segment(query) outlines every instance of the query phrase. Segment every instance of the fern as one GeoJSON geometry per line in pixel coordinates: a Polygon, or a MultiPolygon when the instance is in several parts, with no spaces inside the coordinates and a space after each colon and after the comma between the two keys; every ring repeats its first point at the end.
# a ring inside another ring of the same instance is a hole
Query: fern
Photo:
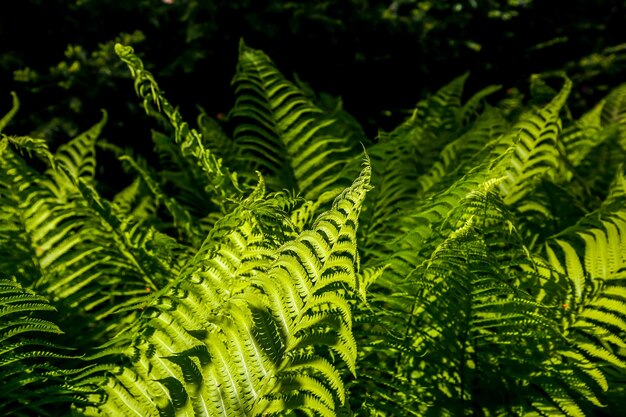
{"type": "Polygon", "coordinates": [[[12,97],[12,107],[10,111],[0,119],[0,133],[1,133],[17,112],[19,108],[19,100],[17,96],[14,92],[11,93],[12,97]]]}
{"type": "Polygon", "coordinates": [[[24,288],[13,279],[4,278],[0,279],[0,369],[2,396],[0,403],[0,410],[4,415],[25,416],[36,414],[43,416],[55,415],[50,412],[50,407],[60,403],[77,402],[87,402],[85,391],[73,387],[68,382],[67,371],[61,367],[70,365],[72,361],[77,362],[77,358],[73,352],[59,343],[59,337],[63,332],[51,319],[55,309],[45,298],[24,288]]]}
{"type": "MultiPolygon", "coordinates": [[[[356,349],[351,331],[350,307],[346,299],[354,291],[357,262],[355,235],[358,215],[369,181],[369,166],[360,177],[336,199],[331,210],[320,216],[312,228],[279,246],[270,237],[265,237],[252,209],[250,220],[241,222],[243,211],[222,219],[205,242],[202,249],[184,269],[179,279],[151,303],[134,341],[124,351],[133,366],[118,369],[103,388],[107,399],[98,409],[87,413],[110,415],[157,415],[164,411],[202,415],[269,415],[288,409],[303,409],[318,415],[329,415],[345,401],[345,393],[337,364],[333,363],[331,352],[335,352],[353,373],[356,349]]],[[[252,194],[242,206],[264,204],[262,189],[256,196],[252,194]]]]}
{"type": "Polygon", "coordinates": [[[189,128],[188,124],[184,122],[180,114],[163,96],[152,74],[144,68],[142,61],[135,54],[131,47],[115,44],[115,50],[118,55],[128,66],[135,81],[135,89],[137,93],[143,100],[146,111],[150,113],[153,106],[166,117],[175,131],[174,139],[179,148],[180,154],[189,161],[188,165],[194,173],[196,180],[201,183],[206,182],[206,187],[212,191],[218,199],[218,204],[224,204],[219,198],[231,197],[233,193],[237,194],[238,184],[236,177],[223,167],[220,159],[205,147],[201,135],[195,130],[189,128]]]}
{"type": "Polygon", "coordinates": [[[299,192],[307,199],[316,199],[326,188],[343,185],[338,174],[351,155],[352,146],[347,140],[331,136],[327,131],[335,122],[327,117],[291,83],[287,81],[263,52],[254,50],[246,46],[242,41],[240,47],[238,71],[233,81],[237,95],[237,99],[232,117],[242,120],[235,130],[235,139],[241,147],[244,160],[251,162],[251,166],[262,170],[268,177],[272,188],[277,189],[285,188],[299,192]]]}
{"type": "Polygon", "coordinates": [[[526,116],[522,116],[512,129],[512,134],[509,140],[504,139],[504,144],[515,143],[510,159],[503,160],[501,164],[507,164],[506,173],[508,180],[500,185],[507,204],[512,204],[520,200],[533,188],[529,185],[537,178],[549,177],[558,166],[557,139],[560,133],[561,127],[559,112],[563,106],[570,91],[572,84],[570,80],[566,78],[562,90],[543,108],[526,116]]]}
{"type": "MultiPolygon", "coordinates": [[[[102,122],[57,150],[58,158],[50,153],[43,141],[28,138],[16,140],[11,137],[4,141],[18,145],[18,149],[33,150],[49,164],[48,172],[42,174],[28,167],[23,159],[10,148],[5,146],[0,162],[3,168],[2,184],[5,201],[3,208],[8,216],[4,216],[1,237],[5,245],[16,239],[18,249],[6,260],[12,263],[9,270],[19,275],[23,283],[50,298],[60,312],[60,324],[70,320],[77,309],[95,320],[106,319],[121,306],[115,306],[113,302],[131,302],[166,282],[173,267],[164,263],[166,251],[160,250],[159,257],[146,247],[156,240],[154,231],[137,227],[131,228],[128,220],[117,217],[107,203],[103,203],[87,182],[92,182],[94,141],[102,126],[102,122]],[[83,174],[81,178],[73,177],[75,173],[83,174]]],[[[98,324],[87,322],[72,326],[69,331],[76,339],[76,343],[84,347],[98,345],[117,332],[124,321],[110,324],[105,321],[98,324]]],[[[159,246],[165,241],[160,239],[159,246]]]]}
{"type": "MultiPolygon", "coordinates": [[[[20,415],[151,416],[527,416],[574,417],[620,414],[624,406],[626,363],[626,226],[624,164],[624,86],[614,89],[589,112],[578,117],[566,107],[566,99],[575,86],[561,73],[532,76],[529,101],[511,89],[498,104],[486,104],[500,87],[491,85],[463,99],[467,73],[418,103],[410,119],[369,142],[357,122],[344,110],[340,99],[314,92],[302,81],[288,82],[268,56],[241,43],[234,85],[236,99],[227,124],[201,113],[197,131],[188,125],[131,48],[117,45],[115,50],[130,71],[147,113],[161,124],[152,136],[158,160],[99,138],[106,133],[107,112],[95,125],[53,150],[42,138],[2,134],[0,141],[0,302],[2,414],[20,415]],[[101,150],[112,152],[129,178],[110,199],[104,196],[96,158],[101,150]],[[369,155],[360,169],[359,141],[369,155]],[[550,86],[551,76],[564,82],[559,91],[550,86]]],[[[13,107],[0,121],[4,132],[20,106],[14,94],[13,107]]]]}
{"type": "Polygon", "coordinates": [[[620,138],[619,143],[622,148],[626,148],[626,113],[625,115],[626,107],[626,84],[623,84],[612,90],[606,98],[605,104],[602,110],[601,118],[603,125],[613,124],[617,125],[620,133],[620,138]]]}
{"type": "Polygon", "coordinates": [[[55,153],[55,160],[59,162],[68,173],[70,178],[82,179],[86,181],[93,181],[95,176],[96,156],[96,141],[100,134],[102,129],[106,123],[108,117],[106,112],[103,112],[103,117],[101,121],[85,132],[67,143],[60,146],[55,153]]]}

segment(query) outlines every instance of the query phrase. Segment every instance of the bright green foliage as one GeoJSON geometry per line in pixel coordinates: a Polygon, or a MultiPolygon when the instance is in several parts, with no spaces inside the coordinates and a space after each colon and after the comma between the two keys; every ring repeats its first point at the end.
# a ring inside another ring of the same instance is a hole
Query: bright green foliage
{"type": "MultiPolygon", "coordinates": [[[[589,112],[574,120],[566,108],[567,98],[576,87],[564,74],[533,76],[528,105],[517,95],[489,105],[485,102],[501,87],[489,86],[464,101],[465,73],[419,104],[408,120],[373,143],[359,137],[360,127],[335,101],[316,95],[304,83],[286,80],[266,54],[242,44],[233,84],[237,98],[226,128],[202,112],[195,130],[164,97],[154,78],[131,49],[117,44],[116,52],[128,66],[147,112],[162,123],[152,135],[160,163],[151,166],[144,157],[99,139],[108,117],[52,152],[44,139],[2,135],[0,148],[0,303],[2,307],[0,367],[4,397],[0,398],[0,410],[18,415],[44,415],[43,404],[58,404],[47,414],[101,416],[569,416],[620,415],[626,404],[626,211],[624,85],[617,88],[589,112]],[[131,177],[127,186],[110,199],[101,195],[95,153],[111,150],[131,177]]],[[[0,122],[3,130],[18,111],[15,95],[13,108],[0,122]]]]}
{"type": "Polygon", "coordinates": [[[233,80],[238,99],[231,115],[240,121],[234,133],[236,142],[241,148],[242,159],[250,167],[262,170],[275,189],[291,189],[300,193],[307,199],[315,199],[325,190],[342,182],[341,169],[346,163],[353,145],[344,138],[334,137],[332,126],[336,122],[328,117],[318,108],[292,83],[284,79],[264,52],[251,49],[242,42],[240,48],[239,62],[237,74],[233,80]]]}
{"type": "Polygon", "coordinates": [[[0,411],[3,415],[26,416],[34,412],[42,416],[52,415],[46,410],[56,403],[66,403],[83,399],[78,385],[69,384],[72,373],[58,367],[62,362],[66,365],[77,362],[77,357],[68,349],[58,343],[61,330],[49,317],[56,311],[46,298],[25,289],[13,279],[0,279],[0,364],[2,399],[0,403],[0,411]]]}
{"type": "Polygon", "coordinates": [[[333,207],[319,218],[310,230],[302,232],[292,240],[265,226],[257,214],[265,211],[280,219],[282,214],[274,196],[264,201],[263,189],[253,193],[236,211],[219,221],[198,252],[186,266],[174,283],[148,305],[131,345],[123,348],[123,353],[133,365],[115,372],[104,387],[108,400],[98,409],[86,414],[129,415],[151,415],[168,414],[224,416],[269,414],[286,409],[302,409],[328,416],[345,400],[346,395],[337,365],[328,355],[334,351],[353,373],[356,354],[350,307],[345,297],[355,290],[355,271],[358,266],[355,240],[358,213],[369,184],[369,169],[367,165],[361,176],[335,200],[333,207]]]}
{"type": "Polygon", "coordinates": [[[227,172],[220,161],[204,144],[201,136],[195,129],[191,129],[183,119],[178,110],[173,107],[162,95],[156,82],[151,73],[145,70],[140,59],[134,55],[132,48],[116,44],[115,51],[128,66],[135,81],[135,90],[142,99],[146,112],[150,114],[156,110],[162,114],[174,129],[174,142],[178,148],[172,148],[171,152],[185,160],[187,165],[194,175],[194,179],[201,184],[206,184],[204,188],[214,193],[219,197],[231,197],[237,186],[237,181],[235,176],[227,172]]]}
{"type": "Polygon", "coordinates": [[[4,116],[0,119],[0,133],[15,115],[17,112],[19,108],[19,100],[16,94],[12,92],[13,104],[12,109],[4,116]]]}

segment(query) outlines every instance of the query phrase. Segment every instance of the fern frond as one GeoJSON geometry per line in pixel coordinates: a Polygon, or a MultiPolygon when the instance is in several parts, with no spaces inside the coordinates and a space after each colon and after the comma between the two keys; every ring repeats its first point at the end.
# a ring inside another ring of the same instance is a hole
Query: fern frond
{"type": "Polygon", "coordinates": [[[502,160],[500,165],[509,179],[500,185],[507,204],[513,204],[523,199],[523,197],[533,189],[533,185],[540,179],[550,175],[554,176],[554,172],[559,164],[559,157],[557,149],[557,141],[560,133],[561,123],[559,116],[559,112],[565,103],[573,83],[566,77],[561,91],[544,107],[521,117],[511,130],[510,138],[502,143],[512,141],[512,153],[510,157],[502,160]]]}
{"type": "Polygon", "coordinates": [[[592,379],[605,391],[609,389],[606,380],[612,367],[623,374],[626,369],[626,336],[626,296],[623,272],[626,267],[626,214],[621,203],[616,211],[614,204],[582,218],[578,223],[547,241],[545,245],[545,255],[549,269],[542,269],[542,274],[547,277],[555,275],[564,277],[568,290],[565,299],[561,299],[564,311],[562,318],[563,331],[571,345],[567,355],[571,357],[574,355],[580,367],[594,372],[592,379]]]}
{"type": "MultiPolygon", "coordinates": [[[[257,284],[269,301],[272,314],[284,336],[285,356],[275,376],[280,384],[283,380],[289,381],[294,373],[307,375],[315,379],[327,389],[299,397],[293,404],[294,398],[286,395],[290,390],[282,390],[279,385],[267,391],[266,397],[254,408],[260,412],[270,411],[278,406],[284,409],[310,409],[319,415],[326,415],[336,407],[332,404],[345,402],[345,394],[343,385],[332,365],[316,355],[310,357],[312,347],[325,345],[338,354],[351,371],[355,373],[356,347],[352,334],[352,322],[349,306],[344,299],[346,295],[356,290],[355,272],[358,265],[355,241],[359,210],[369,186],[370,169],[367,165],[358,179],[336,199],[331,210],[321,215],[309,231],[302,232],[297,239],[281,248],[277,260],[266,276],[260,276],[257,284]]],[[[302,386],[299,391],[306,392],[308,386],[302,386]]]]}
{"type": "Polygon", "coordinates": [[[417,174],[422,173],[435,162],[440,151],[449,142],[460,127],[461,101],[464,85],[469,73],[465,73],[441,88],[433,95],[427,99],[419,102],[411,117],[391,132],[382,136],[382,142],[394,141],[412,158],[412,162],[419,161],[415,169],[417,174]]]}
{"type": "Polygon", "coordinates": [[[461,97],[465,83],[470,73],[465,73],[455,79],[445,86],[440,89],[431,97],[425,102],[417,105],[417,119],[422,119],[427,129],[435,131],[441,129],[445,131],[454,131],[460,124],[459,112],[462,112],[461,107],[461,97]]]}
{"type": "Polygon", "coordinates": [[[457,187],[433,196],[433,202],[424,204],[418,218],[425,217],[404,239],[394,242],[394,255],[384,260],[389,266],[377,281],[369,303],[371,312],[360,316],[360,334],[371,334],[360,343],[365,345],[363,356],[359,363],[375,381],[383,381],[386,375],[394,375],[393,382],[386,386],[381,382],[368,383],[369,404],[377,410],[397,410],[394,415],[408,415],[417,405],[420,415],[458,415],[469,409],[480,409],[482,413],[532,415],[540,404],[560,411],[558,404],[573,403],[555,415],[578,415],[573,411],[591,402],[597,405],[607,379],[600,369],[583,356],[564,360],[561,351],[567,351],[567,344],[559,332],[553,307],[539,303],[526,291],[530,274],[519,267],[530,258],[530,253],[516,227],[514,215],[498,195],[499,184],[506,179],[490,179],[474,185],[469,179],[485,178],[484,171],[476,170],[459,181],[457,187]],[[495,395],[490,388],[495,385],[505,387],[506,396],[495,395]],[[395,352],[391,358],[378,352],[395,352]],[[538,400],[534,404],[527,402],[530,397],[538,400]]]}
{"type": "Polygon", "coordinates": [[[173,198],[167,195],[163,190],[155,177],[155,174],[147,167],[141,167],[130,155],[124,155],[118,159],[126,162],[135,170],[151,192],[157,198],[157,203],[163,203],[173,220],[174,226],[178,231],[180,237],[184,236],[187,239],[195,246],[199,239],[198,231],[197,231],[192,217],[190,213],[173,198]]]}
{"type": "MultiPolygon", "coordinates": [[[[59,311],[60,323],[65,324],[77,310],[94,319],[106,319],[114,312],[113,300],[119,301],[121,306],[146,294],[146,289],[156,289],[156,282],[165,282],[176,267],[176,257],[162,239],[153,230],[119,219],[108,202],[104,202],[86,182],[90,179],[76,179],[64,164],[73,163],[74,159],[51,166],[45,174],[32,170],[11,148],[5,148],[0,163],[3,169],[0,177],[4,201],[3,212],[14,215],[3,219],[0,242],[14,242],[8,271],[24,279],[23,284],[49,296],[59,311]]],[[[119,317],[119,322],[100,321],[96,324],[86,321],[68,327],[68,332],[75,338],[76,346],[91,346],[101,343],[103,336],[117,333],[116,326],[123,326],[124,318],[119,317]]],[[[43,156],[55,161],[45,145],[34,140],[23,143],[35,144],[43,156]]],[[[93,145],[95,130],[101,125],[97,125],[83,136],[93,145]]],[[[74,143],[78,155],[83,144],[79,141],[74,143]]],[[[79,165],[75,165],[76,172],[80,172],[79,165]]],[[[132,320],[132,314],[125,317],[132,320]]],[[[8,247],[3,245],[2,252],[8,247]]]]}
{"type": "Polygon", "coordinates": [[[15,92],[11,92],[12,100],[12,107],[10,111],[1,118],[0,119],[0,134],[4,129],[13,118],[19,109],[19,100],[16,93],[15,92]]]}
{"type": "Polygon", "coordinates": [[[482,114],[477,119],[467,131],[457,139],[447,145],[442,149],[439,160],[432,166],[428,172],[418,178],[420,186],[419,195],[423,195],[428,191],[437,183],[440,189],[450,185],[442,181],[445,176],[453,172],[460,174],[464,174],[468,165],[470,168],[475,160],[473,157],[477,154],[490,142],[496,140],[505,133],[508,127],[506,120],[503,116],[500,111],[494,108],[489,108],[482,114]]]}
{"type": "Polygon", "coordinates": [[[319,210],[321,207],[335,199],[342,189],[336,189],[332,189],[321,194],[316,201],[306,201],[299,207],[291,213],[290,217],[295,229],[299,232],[303,231],[311,224],[319,210]]]}
{"type": "Polygon", "coordinates": [[[6,140],[16,147],[17,151],[23,155],[25,153],[30,157],[34,155],[42,161],[48,166],[54,168],[56,165],[55,161],[48,147],[47,142],[43,139],[26,136],[3,136],[3,141],[6,140]]]}
{"type": "Polygon", "coordinates": [[[130,216],[140,221],[144,221],[155,216],[157,206],[154,200],[151,196],[146,196],[144,192],[142,192],[142,185],[146,184],[138,177],[133,180],[133,182],[116,194],[112,199],[113,206],[116,212],[124,216],[130,216]]]}
{"type": "Polygon", "coordinates": [[[610,186],[606,197],[602,204],[602,209],[607,210],[611,210],[612,207],[619,207],[620,204],[624,204],[626,201],[626,178],[624,169],[624,165],[618,165],[616,173],[613,181],[610,186]]]}
{"type": "Polygon", "coordinates": [[[343,137],[347,138],[357,147],[366,140],[366,135],[359,121],[344,109],[343,98],[324,93],[317,94],[310,85],[302,80],[295,74],[294,76],[296,84],[303,94],[312,101],[314,105],[323,110],[327,117],[336,121],[328,128],[334,137],[343,137]]]}
{"type": "Polygon", "coordinates": [[[57,162],[62,165],[72,178],[81,178],[85,180],[90,181],[94,179],[96,162],[95,156],[96,146],[96,141],[100,135],[102,129],[106,123],[108,118],[107,112],[103,111],[102,119],[96,124],[89,129],[68,142],[60,146],[55,153],[54,157],[57,162]]]}
{"type": "MultiPolygon", "coordinates": [[[[69,406],[75,402],[86,402],[86,396],[72,387],[71,380],[60,366],[67,365],[77,361],[78,357],[59,343],[59,337],[63,332],[51,319],[56,309],[43,297],[24,288],[13,279],[1,278],[0,283],[0,386],[2,393],[0,400],[0,414],[22,416],[37,414],[43,416],[58,415],[69,412],[69,406]]],[[[87,388],[86,392],[93,391],[93,387],[87,388]]]]}
{"type": "Polygon", "coordinates": [[[132,269],[134,269],[138,272],[145,284],[154,289],[159,288],[166,283],[172,272],[172,266],[166,264],[157,257],[151,254],[143,245],[146,239],[144,236],[138,240],[133,237],[133,225],[128,223],[126,220],[115,214],[110,202],[100,197],[96,191],[88,184],[82,180],[78,180],[77,186],[89,207],[101,222],[108,227],[113,236],[113,240],[115,245],[122,255],[122,259],[129,263],[132,269]]]}
{"type": "MultiPolygon", "coordinates": [[[[8,251],[8,256],[0,259],[8,261],[2,265],[5,272],[13,274],[36,281],[40,275],[38,256],[43,254],[41,247],[31,240],[30,235],[32,228],[29,222],[30,217],[35,224],[47,224],[49,211],[41,208],[48,203],[55,203],[56,199],[50,187],[50,182],[42,181],[41,175],[35,170],[29,167],[25,162],[9,145],[9,138],[4,137],[0,143],[0,196],[2,215],[1,220],[0,239],[3,243],[2,249],[8,251]]],[[[46,159],[53,160],[44,142],[40,150],[46,159]]],[[[32,282],[24,285],[31,286],[32,282]]]]}
{"type": "Polygon", "coordinates": [[[605,99],[606,100],[602,110],[601,118],[603,125],[607,126],[610,125],[616,125],[620,133],[620,138],[619,143],[622,148],[626,149],[626,84],[622,84],[611,91],[605,99]]]}
{"type": "Polygon", "coordinates": [[[169,121],[175,132],[174,140],[179,147],[182,155],[189,160],[189,167],[197,167],[203,174],[201,184],[205,184],[218,198],[231,197],[239,194],[239,188],[236,176],[228,171],[222,164],[221,160],[205,146],[201,136],[195,129],[191,129],[183,119],[181,115],[163,96],[156,81],[151,73],[144,69],[143,62],[135,55],[132,47],[115,44],[115,51],[122,61],[127,64],[135,81],[135,90],[139,97],[143,99],[145,109],[149,113],[150,106],[154,105],[169,121]]]}
{"type": "MultiPolygon", "coordinates": [[[[467,162],[460,163],[464,157],[483,149],[486,141],[497,139],[506,123],[495,109],[490,109],[471,126],[465,126],[467,132],[456,140],[456,135],[461,129],[461,96],[467,73],[443,87],[431,98],[419,103],[412,117],[386,136],[382,137],[380,142],[367,151],[371,154],[374,176],[374,189],[364,209],[363,222],[364,250],[370,250],[370,242],[382,243],[403,234],[411,226],[404,223],[408,212],[412,212],[416,204],[416,198],[428,196],[426,191],[443,192],[471,170],[476,168],[475,162],[482,163],[482,159],[471,159],[467,162]]],[[[476,103],[467,105],[473,107],[476,103]]],[[[371,248],[377,251],[381,248],[371,248]]]]}
{"type": "Polygon", "coordinates": [[[236,166],[240,156],[240,148],[236,145],[234,141],[224,130],[220,124],[219,121],[211,117],[202,108],[197,120],[197,124],[207,145],[214,153],[222,158],[227,166],[236,166]]]}
{"type": "Polygon", "coordinates": [[[491,85],[480,90],[470,97],[461,109],[459,119],[462,126],[466,126],[469,125],[472,118],[480,116],[481,113],[478,112],[482,101],[487,97],[492,94],[500,90],[503,87],[499,85],[491,85]]]}
{"type": "Polygon", "coordinates": [[[369,170],[367,166],[360,177],[336,199],[331,210],[320,216],[311,229],[301,232],[295,239],[282,242],[277,228],[265,236],[263,224],[255,222],[255,217],[272,199],[265,201],[261,186],[234,213],[221,219],[194,258],[181,272],[180,279],[160,292],[149,304],[134,341],[124,351],[132,366],[117,371],[102,388],[107,400],[98,409],[105,415],[157,415],[163,410],[190,415],[264,415],[279,410],[296,409],[313,414],[330,416],[346,398],[338,366],[331,357],[334,351],[354,372],[355,346],[351,330],[350,306],[346,300],[355,289],[357,216],[369,184],[369,170]],[[242,210],[250,210],[248,216],[242,216],[242,210]]]}
{"type": "Polygon", "coordinates": [[[602,128],[601,116],[603,111],[606,100],[602,100],[593,109],[585,114],[578,120],[562,131],[562,141],[568,161],[575,167],[586,157],[590,150],[598,144],[603,139],[603,135],[599,134],[602,128]]]}
{"type": "Polygon", "coordinates": [[[242,149],[242,157],[269,177],[271,187],[279,190],[283,188],[301,193],[307,199],[315,200],[326,188],[344,186],[345,182],[337,175],[351,156],[353,149],[346,139],[331,136],[328,128],[335,122],[331,120],[276,69],[272,61],[263,52],[251,49],[242,42],[240,47],[239,62],[236,76],[233,80],[237,95],[236,103],[231,115],[241,120],[235,130],[235,140],[242,149]]]}

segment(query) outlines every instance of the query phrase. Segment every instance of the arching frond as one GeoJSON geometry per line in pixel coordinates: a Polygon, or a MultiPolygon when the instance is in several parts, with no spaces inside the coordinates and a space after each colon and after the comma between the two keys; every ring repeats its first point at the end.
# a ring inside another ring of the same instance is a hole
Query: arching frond
{"type": "Polygon", "coordinates": [[[310,230],[302,231],[295,239],[275,240],[280,235],[264,235],[262,223],[256,223],[255,217],[271,199],[263,202],[263,191],[260,187],[232,214],[220,220],[197,254],[183,270],[179,280],[161,291],[148,306],[136,338],[124,353],[132,365],[116,371],[102,388],[107,400],[97,410],[85,409],[86,414],[123,415],[158,415],[165,410],[186,415],[261,416],[291,409],[322,416],[332,416],[346,397],[338,363],[332,358],[336,354],[353,373],[356,356],[349,300],[356,288],[355,275],[357,269],[356,232],[359,210],[369,186],[370,166],[366,166],[359,178],[335,200],[331,209],[320,216],[310,230]],[[251,207],[247,221],[241,213],[251,207]]]}
{"type": "Polygon", "coordinates": [[[310,85],[299,78],[296,73],[295,77],[295,83],[305,96],[311,100],[313,104],[325,112],[328,118],[333,119],[334,123],[327,128],[334,137],[345,137],[355,145],[358,146],[368,140],[362,126],[359,121],[344,109],[344,105],[342,97],[324,93],[316,93],[310,85]]]}
{"type": "Polygon", "coordinates": [[[569,356],[568,344],[559,332],[553,305],[539,303],[527,290],[530,276],[537,274],[519,266],[528,262],[530,254],[514,224],[514,215],[498,195],[498,186],[503,179],[489,180],[475,187],[440,215],[432,218],[420,245],[412,238],[414,254],[401,251],[397,242],[395,255],[387,261],[390,265],[376,282],[369,304],[371,311],[360,316],[359,334],[366,334],[361,365],[370,377],[365,382],[369,404],[379,412],[394,415],[438,415],[459,415],[470,409],[489,415],[531,415],[539,410],[551,410],[554,415],[579,416],[589,404],[599,405],[601,392],[606,389],[606,376],[583,356],[569,356]],[[492,390],[493,385],[503,387],[502,396],[492,390]]]}
{"type": "Polygon", "coordinates": [[[596,105],[593,109],[585,114],[578,120],[562,131],[562,141],[565,154],[570,164],[574,167],[578,166],[592,148],[596,146],[606,136],[599,134],[602,128],[601,115],[604,108],[605,99],[596,105]]]}
{"type": "Polygon", "coordinates": [[[96,162],[95,154],[96,150],[96,141],[100,135],[102,128],[106,123],[108,118],[107,113],[103,110],[103,117],[97,124],[68,142],[60,146],[55,153],[54,157],[57,162],[62,165],[65,171],[73,178],[80,178],[89,181],[94,179],[96,162]]]}
{"type": "Polygon", "coordinates": [[[547,268],[541,269],[543,275],[548,278],[552,276],[563,277],[567,290],[565,298],[557,301],[563,303],[562,323],[564,333],[571,344],[570,350],[564,354],[585,363],[589,373],[593,372],[593,378],[605,391],[610,388],[607,382],[613,372],[606,368],[613,368],[623,375],[626,370],[626,298],[626,293],[624,289],[626,262],[626,214],[623,197],[619,205],[610,204],[583,218],[575,225],[547,241],[545,245],[545,255],[547,268]]]}
{"type": "MultiPolygon", "coordinates": [[[[488,141],[497,139],[507,124],[497,110],[489,110],[471,126],[461,126],[462,109],[461,96],[467,73],[443,87],[432,97],[419,103],[412,117],[388,134],[381,138],[381,142],[367,150],[371,156],[374,181],[374,189],[364,208],[362,232],[364,236],[365,250],[369,250],[370,242],[382,243],[400,235],[411,226],[404,223],[408,212],[413,212],[414,207],[421,204],[421,199],[427,196],[426,191],[439,192],[451,187],[454,182],[476,166],[472,162],[482,163],[481,159],[471,159],[466,164],[464,157],[482,150],[488,141]],[[456,139],[462,128],[466,129],[465,134],[456,139]]],[[[466,104],[473,108],[478,103],[466,104]]],[[[476,101],[482,96],[477,92],[476,101]]]]}
{"type": "Polygon", "coordinates": [[[183,119],[181,115],[163,96],[152,74],[144,68],[142,61],[135,55],[132,47],[115,44],[115,51],[122,61],[127,64],[135,81],[135,89],[140,98],[142,97],[147,113],[152,105],[168,119],[175,132],[174,140],[179,147],[181,153],[189,162],[189,166],[203,173],[199,183],[204,184],[217,196],[229,198],[239,194],[236,176],[230,173],[227,168],[223,166],[221,160],[205,146],[201,136],[195,129],[191,129],[183,119]]]}
{"type": "Polygon", "coordinates": [[[508,180],[500,185],[507,204],[513,204],[519,201],[533,189],[533,185],[540,179],[550,175],[554,176],[553,171],[559,166],[559,159],[557,147],[557,142],[561,128],[561,122],[558,114],[565,103],[573,83],[565,77],[563,88],[546,106],[521,117],[511,130],[510,139],[503,141],[503,145],[510,141],[512,145],[512,152],[510,157],[502,160],[501,165],[508,180]]]}
{"type": "Polygon", "coordinates": [[[603,125],[617,125],[620,133],[620,138],[619,142],[622,148],[626,149],[626,84],[622,84],[611,91],[606,98],[604,106],[602,110],[601,118],[603,125]]]}
{"type": "Polygon", "coordinates": [[[480,90],[470,97],[464,105],[463,105],[459,119],[463,127],[469,125],[473,118],[481,115],[482,114],[479,110],[482,103],[484,99],[490,95],[495,93],[503,87],[499,85],[491,85],[480,90]]]}
{"type": "MultiPolygon", "coordinates": [[[[175,265],[164,266],[176,257],[170,253],[157,233],[136,223],[131,225],[114,214],[108,202],[104,202],[86,181],[92,182],[88,176],[84,179],[74,178],[71,170],[65,168],[65,163],[74,164],[75,172],[81,172],[81,157],[66,160],[62,158],[58,164],[43,142],[24,139],[14,143],[30,147],[35,146],[42,158],[53,162],[46,173],[42,174],[29,167],[21,157],[10,148],[5,148],[0,159],[3,207],[3,215],[0,233],[1,251],[7,251],[9,245],[15,245],[6,261],[7,272],[18,275],[20,283],[49,297],[59,311],[59,323],[65,324],[78,310],[96,322],[87,320],[67,328],[77,346],[95,346],[117,332],[116,327],[123,324],[124,320],[113,323],[96,321],[107,318],[125,302],[141,297],[167,280],[170,271],[175,270],[175,265]],[[158,241],[156,250],[149,248],[158,241]]],[[[90,137],[88,145],[78,141],[72,144],[75,157],[84,153],[79,148],[93,144],[94,129],[99,129],[98,125],[80,138],[90,137]]]]}
{"type": "Polygon", "coordinates": [[[156,208],[156,203],[154,199],[142,192],[142,186],[144,183],[138,176],[133,182],[116,194],[112,199],[114,210],[124,216],[129,216],[138,220],[139,222],[155,216],[156,208]]]}
{"type": "Polygon", "coordinates": [[[12,94],[12,107],[10,111],[6,114],[0,118],[0,133],[3,131],[6,126],[12,119],[15,115],[19,109],[19,100],[16,93],[12,91],[11,96],[12,94]]]}
{"type": "Polygon", "coordinates": [[[36,157],[50,167],[54,168],[56,164],[54,159],[49,149],[47,142],[43,139],[26,136],[3,136],[3,140],[15,146],[16,151],[22,155],[26,155],[29,157],[36,157]]]}
{"type": "Polygon", "coordinates": [[[494,141],[501,137],[508,129],[507,123],[500,111],[494,108],[490,108],[480,115],[472,125],[469,130],[447,145],[441,151],[440,158],[430,169],[427,173],[419,177],[418,180],[420,187],[419,195],[423,195],[437,183],[439,190],[451,184],[441,180],[448,174],[455,172],[461,175],[467,172],[467,167],[472,167],[472,162],[475,162],[474,156],[484,149],[489,142],[494,141]]]}
{"type": "Polygon", "coordinates": [[[199,230],[196,230],[193,219],[190,213],[173,198],[169,196],[165,193],[155,177],[155,174],[147,167],[141,167],[130,155],[121,156],[119,160],[127,162],[137,173],[157,200],[157,203],[162,203],[173,218],[174,227],[178,230],[180,236],[183,236],[193,244],[197,242],[199,238],[199,230]]]}
{"type": "Polygon", "coordinates": [[[293,190],[300,193],[307,199],[315,200],[325,189],[346,185],[346,178],[342,179],[339,173],[353,153],[352,145],[344,138],[333,137],[328,128],[335,122],[326,116],[292,83],[286,80],[265,53],[250,48],[242,42],[240,46],[239,62],[236,76],[233,80],[237,97],[232,116],[241,121],[235,129],[235,140],[242,149],[242,156],[251,166],[260,170],[267,176],[273,189],[283,189],[293,190]]]}
{"type": "Polygon", "coordinates": [[[86,402],[86,398],[79,389],[73,388],[62,366],[77,362],[77,356],[61,344],[58,336],[64,332],[52,321],[55,309],[45,298],[22,287],[15,279],[0,278],[0,388],[2,392],[0,399],[0,412],[4,415],[24,416],[35,415],[45,416],[60,415],[59,412],[67,414],[72,403],[86,402]]]}

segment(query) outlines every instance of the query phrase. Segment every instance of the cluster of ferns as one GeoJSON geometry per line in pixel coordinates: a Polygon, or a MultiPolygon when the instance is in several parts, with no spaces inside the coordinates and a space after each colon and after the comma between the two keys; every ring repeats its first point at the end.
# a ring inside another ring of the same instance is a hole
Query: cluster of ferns
{"type": "MultiPolygon", "coordinates": [[[[238,417],[287,416],[347,417],[464,416],[619,416],[626,404],[626,84],[617,87],[584,115],[575,118],[566,105],[573,83],[561,72],[531,78],[532,97],[498,93],[500,86],[489,86],[468,97],[463,92],[466,73],[418,104],[410,117],[398,127],[369,141],[358,122],[343,109],[341,100],[315,94],[308,85],[284,78],[267,55],[242,43],[233,84],[236,98],[227,127],[203,112],[191,126],[167,100],[153,76],[130,47],[116,45],[116,54],[127,64],[147,114],[158,122],[152,136],[159,163],[149,164],[146,157],[105,139],[107,114],[92,127],[53,150],[44,139],[0,133],[0,414],[18,416],[238,417]],[[128,180],[111,198],[102,195],[95,153],[113,153],[128,180]]],[[[19,99],[13,94],[13,107],[0,121],[0,132],[5,132],[18,112],[19,99]]]]}

